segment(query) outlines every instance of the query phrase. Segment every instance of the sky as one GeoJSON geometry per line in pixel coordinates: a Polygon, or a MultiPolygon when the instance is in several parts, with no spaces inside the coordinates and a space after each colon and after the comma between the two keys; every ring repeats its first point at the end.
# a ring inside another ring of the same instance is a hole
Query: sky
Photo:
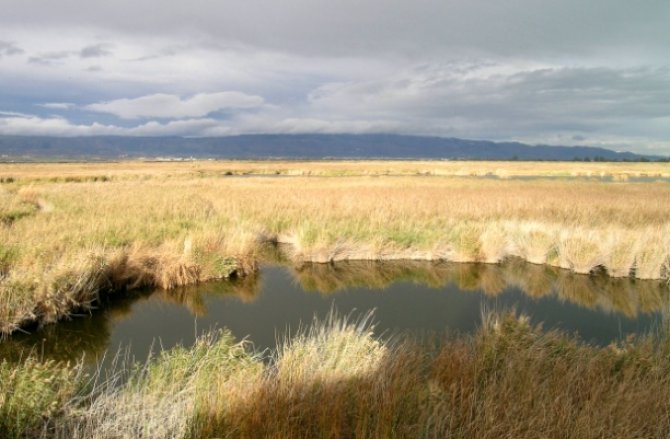
{"type": "Polygon", "coordinates": [[[180,1],[118,0],[107,2],[76,0],[0,0],[0,135],[42,135],[221,136],[254,133],[395,133],[548,144],[599,146],[642,153],[670,155],[670,1],[664,0],[411,0],[200,0],[180,1]]]}

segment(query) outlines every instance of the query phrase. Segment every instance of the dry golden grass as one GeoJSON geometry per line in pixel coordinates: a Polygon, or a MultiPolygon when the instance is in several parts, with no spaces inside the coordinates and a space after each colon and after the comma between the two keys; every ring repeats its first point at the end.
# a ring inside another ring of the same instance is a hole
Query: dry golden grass
{"type": "Polygon", "coordinates": [[[547,162],[465,161],[287,161],[275,160],[263,161],[237,160],[229,161],[153,162],[131,161],[100,163],[0,163],[0,181],[17,181],[21,182],[40,181],[80,182],[87,181],[105,181],[127,179],[214,177],[237,175],[333,176],[388,175],[461,176],[490,176],[503,178],[520,177],[611,177],[616,181],[625,181],[630,178],[640,177],[657,178],[670,178],[670,165],[664,163],[547,162]]]}
{"type": "Polygon", "coordinates": [[[0,332],[8,332],[31,322],[48,323],[96,301],[99,295],[142,286],[169,288],[254,270],[259,241],[277,241],[292,244],[296,260],[322,262],[347,259],[441,259],[455,261],[498,262],[510,255],[536,263],[562,267],[583,274],[602,267],[611,275],[653,279],[667,278],[670,250],[670,186],[666,183],[610,183],[580,179],[528,180],[452,177],[439,175],[483,175],[496,172],[501,175],[667,175],[668,164],[535,163],[473,162],[225,162],[149,163],[132,162],[109,164],[0,165],[0,177],[11,182],[0,184],[0,332]],[[235,177],[227,173],[277,173],[296,176],[283,178],[235,177]]]}

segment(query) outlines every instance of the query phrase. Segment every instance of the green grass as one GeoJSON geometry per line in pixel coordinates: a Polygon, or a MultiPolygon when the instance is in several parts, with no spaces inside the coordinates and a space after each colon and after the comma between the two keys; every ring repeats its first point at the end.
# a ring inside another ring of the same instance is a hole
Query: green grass
{"type": "Polygon", "coordinates": [[[7,439],[39,436],[44,420],[60,416],[64,407],[75,393],[78,383],[79,370],[77,366],[72,367],[65,363],[59,363],[52,361],[39,361],[34,355],[26,358],[18,365],[4,360],[0,360],[0,437],[7,439]]]}

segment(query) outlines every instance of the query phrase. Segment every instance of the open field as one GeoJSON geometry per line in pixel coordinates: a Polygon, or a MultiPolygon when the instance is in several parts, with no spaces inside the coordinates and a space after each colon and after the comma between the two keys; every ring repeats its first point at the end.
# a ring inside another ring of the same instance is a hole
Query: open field
{"type": "Polygon", "coordinates": [[[0,435],[5,438],[194,438],[214,437],[241,438],[441,437],[448,438],[625,437],[648,438],[667,437],[670,433],[670,372],[667,361],[670,349],[666,339],[642,338],[603,348],[588,346],[560,333],[546,333],[530,326],[526,318],[509,315],[486,315],[478,333],[471,337],[440,337],[421,340],[397,337],[378,340],[366,323],[334,318],[311,326],[265,356],[251,350],[248,344],[235,342],[228,332],[203,337],[192,347],[160,352],[144,365],[126,365],[117,375],[88,377],[79,366],[41,360],[33,355],[20,365],[0,360],[0,435]]]}
{"type": "Polygon", "coordinates": [[[668,177],[670,169],[667,164],[647,163],[383,162],[215,162],[149,163],[132,162],[108,164],[0,164],[0,288],[0,332],[8,333],[30,323],[48,323],[94,304],[100,296],[143,286],[169,288],[254,271],[260,242],[284,242],[293,246],[293,259],[318,262],[347,259],[421,259],[499,263],[509,255],[582,273],[603,269],[611,276],[667,280],[670,261],[670,183],[621,181],[633,176],[668,177]],[[579,178],[541,179],[502,179],[471,177],[490,174],[502,176],[612,176],[616,183],[579,178]],[[284,174],[288,177],[235,176],[236,174],[284,174]]]}

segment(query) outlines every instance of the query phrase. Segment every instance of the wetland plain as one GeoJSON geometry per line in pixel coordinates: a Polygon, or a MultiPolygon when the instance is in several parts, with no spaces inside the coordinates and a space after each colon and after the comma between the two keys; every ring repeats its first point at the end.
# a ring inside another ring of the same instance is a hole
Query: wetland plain
{"type": "Polygon", "coordinates": [[[670,167],[661,163],[444,162],[394,161],[243,161],[0,164],[0,429],[8,437],[107,437],[105,430],[150,437],[370,437],[609,436],[662,436],[670,432],[670,377],[667,315],[670,311],[670,167]],[[639,419],[642,410],[657,418],[652,424],[639,419]]]}

